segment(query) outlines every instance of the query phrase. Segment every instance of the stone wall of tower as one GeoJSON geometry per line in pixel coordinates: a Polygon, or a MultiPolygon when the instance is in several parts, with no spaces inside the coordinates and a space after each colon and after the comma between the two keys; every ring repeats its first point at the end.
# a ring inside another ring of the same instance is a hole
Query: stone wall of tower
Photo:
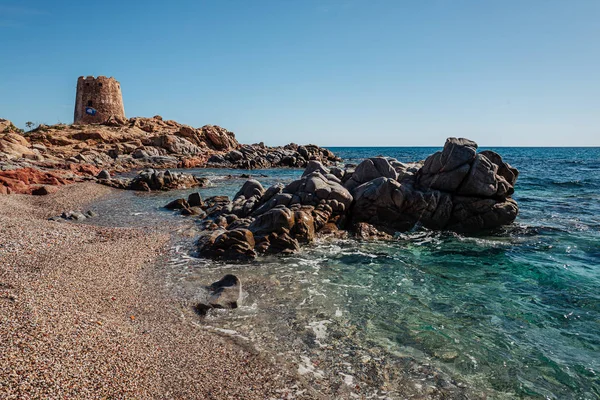
{"type": "Polygon", "coordinates": [[[76,98],[74,114],[74,123],[88,124],[91,123],[102,123],[113,117],[126,121],[120,83],[111,77],[100,76],[96,78],[92,76],[84,77],[78,77],[77,85],[76,98]],[[86,109],[92,112],[87,114],[86,109]],[[94,115],[93,110],[96,110],[94,115]]]}

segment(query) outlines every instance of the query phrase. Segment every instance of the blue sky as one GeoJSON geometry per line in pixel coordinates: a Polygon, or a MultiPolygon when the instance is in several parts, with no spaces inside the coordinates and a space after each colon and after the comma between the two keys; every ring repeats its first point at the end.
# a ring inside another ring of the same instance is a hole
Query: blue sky
{"type": "Polygon", "coordinates": [[[78,75],[115,76],[121,83],[127,117],[161,115],[195,127],[215,123],[235,132],[239,140],[246,143],[262,141],[273,146],[291,142],[338,146],[389,146],[442,145],[447,136],[468,137],[485,146],[555,146],[600,145],[600,0],[513,0],[493,1],[434,0],[414,1],[388,0],[306,0],[118,1],[0,1],[0,116],[23,126],[26,121],[47,123],[72,122],[76,82],[78,75]]]}

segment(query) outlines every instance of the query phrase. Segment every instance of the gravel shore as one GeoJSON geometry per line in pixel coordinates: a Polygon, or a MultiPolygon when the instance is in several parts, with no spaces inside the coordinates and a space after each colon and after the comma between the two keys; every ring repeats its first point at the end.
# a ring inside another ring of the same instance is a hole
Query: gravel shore
{"type": "Polygon", "coordinates": [[[47,221],[48,217],[81,207],[114,189],[91,183],[64,186],[57,193],[46,196],[0,195],[0,398],[142,398],[253,399],[286,398],[295,384],[294,374],[270,364],[264,358],[226,338],[208,332],[195,325],[178,303],[163,293],[160,273],[154,263],[164,250],[169,238],[168,234],[135,228],[111,228],[47,221]]]}

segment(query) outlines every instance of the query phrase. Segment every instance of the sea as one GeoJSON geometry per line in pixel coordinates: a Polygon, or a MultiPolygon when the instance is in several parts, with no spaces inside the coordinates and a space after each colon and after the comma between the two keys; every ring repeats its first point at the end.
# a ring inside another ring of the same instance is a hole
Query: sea
{"type": "MultiPolygon", "coordinates": [[[[298,372],[308,389],[290,388],[289,398],[318,395],[328,398],[369,398],[600,399],[600,148],[491,148],[520,171],[514,194],[521,210],[514,224],[493,231],[472,235],[432,231],[420,228],[397,235],[393,241],[360,241],[352,239],[322,239],[293,255],[261,257],[248,263],[221,263],[199,258],[194,244],[197,231],[195,220],[162,208],[169,201],[199,190],[203,198],[215,195],[234,195],[246,179],[240,175],[247,172],[266,186],[297,179],[303,171],[295,169],[237,170],[212,169],[186,170],[211,180],[210,187],[162,193],[139,193],[122,191],[102,199],[90,207],[100,215],[88,223],[112,226],[147,226],[172,231],[173,243],[158,267],[164,272],[164,286],[189,309],[204,293],[204,286],[231,272],[243,282],[244,297],[239,309],[218,311],[204,318],[191,314],[194,323],[239,342],[298,372]]],[[[331,147],[346,163],[355,164],[366,158],[381,155],[407,162],[422,160],[440,148],[432,147],[331,147]]]]}

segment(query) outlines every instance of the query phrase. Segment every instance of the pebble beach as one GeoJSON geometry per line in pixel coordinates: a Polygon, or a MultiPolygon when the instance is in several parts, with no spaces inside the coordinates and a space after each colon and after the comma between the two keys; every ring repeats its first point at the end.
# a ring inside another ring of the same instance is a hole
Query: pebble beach
{"type": "MultiPolygon", "coordinates": [[[[204,330],[189,317],[190,311],[164,293],[154,261],[164,252],[169,240],[168,233],[138,228],[112,228],[47,221],[66,209],[84,209],[87,204],[109,193],[113,189],[92,183],[78,183],[61,187],[57,193],[41,197],[22,195],[0,196],[0,377],[0,398],[11,399],[46,398],[139,398],[253,399],[284,398],[300,392],[293,375],[274,365],[261,354],[230,339],[204,330]]],[[[319,398],[313,392],[309,398],[319,398]]]]}

